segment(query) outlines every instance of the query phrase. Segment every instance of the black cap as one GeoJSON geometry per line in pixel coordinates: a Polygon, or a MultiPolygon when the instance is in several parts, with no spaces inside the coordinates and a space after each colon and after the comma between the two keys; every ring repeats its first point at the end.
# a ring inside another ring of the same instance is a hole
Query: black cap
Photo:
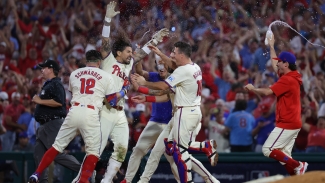
{"type": "Polygon", "coordinates": [[[44,63],[37,65],[42,68],[46,67],[51,68],[55,71],[60,71],[60,67],[57,62],[53,60],[47,59],[44,63]]]}

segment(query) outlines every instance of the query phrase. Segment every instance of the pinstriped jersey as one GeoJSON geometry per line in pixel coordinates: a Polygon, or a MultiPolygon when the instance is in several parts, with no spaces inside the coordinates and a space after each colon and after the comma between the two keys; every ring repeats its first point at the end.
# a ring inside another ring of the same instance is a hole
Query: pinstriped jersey
{"type": "Polygon", "coordinates": [[[98,68],[94,67],[86,67],[75,70],[71,73],[69,81],[69,89],[72,93],[72,97],[71,104],[78,103],[82,105],[91,105],[95,107],[101,111],[103,105],[102,102],[105,96],[116,92],[113,87],[112,82],[112,78],[109,74],[102,70],[98,68]]]}
{"type": "Polygon", "coordinates": [[[202,78],[202,75],[200,67],[196,64],[194,63],[192,64],[187,64],[183,66],[180,66],[176,69],[174,71],[165,81],[169,86],[175,90],[175,98],[174,105],[177,106],[193,106],[200,105],[201,103],[202,78]]]}
{"type": "MultiPolygon", "coordinates": [[[[124,83],[124,80],[128,78],[133,66],[134,61],[135,60],[131,59],[130,64],[124,64],[120,63],[116,60],[112,52],[102,61],[101,65],[101,69],[110,74],[112,78],[113,82],[112,83],[114,89],[118,92],[121,90],[124,83]]],[[[124,106],[125,101],[124,97],[122,100],[121,98],[117,104],[119,106],[124,106]]]]}

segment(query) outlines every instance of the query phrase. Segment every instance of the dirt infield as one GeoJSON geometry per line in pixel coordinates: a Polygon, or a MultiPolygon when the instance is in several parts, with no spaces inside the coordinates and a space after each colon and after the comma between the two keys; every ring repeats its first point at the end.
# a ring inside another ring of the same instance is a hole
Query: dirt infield
{"type": "Polygon", "coordinates": [[[325,171],[310,171],[312,172],[307,172],[303,175],[297,176],[288,177],[278,181],[272,182],[273,183],[325,183],[325,171]]]}

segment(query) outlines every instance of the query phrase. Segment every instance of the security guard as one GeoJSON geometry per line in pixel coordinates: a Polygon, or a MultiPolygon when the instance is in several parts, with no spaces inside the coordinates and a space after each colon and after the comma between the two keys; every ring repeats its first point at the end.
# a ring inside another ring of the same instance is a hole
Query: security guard
{"type": "MultiPolygon", "coordinates": [[[[66,116],[66,102],[65,90],[62,84],[61,80],[58,75],[60,68],[57,62],[52,60],[47,59],[43,64],[39,64],[39,67],[41,67],[42,75],[46,80],[39,95],[35,95],[32,100],[33,102],[37,103],[35,111],[34,116],[37,122],[41,124],[37,131],[36,136],[36,141],[34,155],[35,162],[37,166],[38,166],[45,152],[51,147],[54,142],[60,128],[66,116]]],[[[56,163],[58,163],[74,171],[79,172],[81,165],[74,156],[63,153],[58,155],[55,159],[56,163]]],[[[48,171],[45,171],[39,180],[39,183],[47,183],[48,171]]]]}

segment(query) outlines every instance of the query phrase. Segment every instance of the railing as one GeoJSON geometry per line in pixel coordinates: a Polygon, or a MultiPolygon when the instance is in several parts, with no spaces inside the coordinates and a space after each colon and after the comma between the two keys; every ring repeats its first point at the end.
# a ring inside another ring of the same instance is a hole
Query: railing
{"type": "MultiPolygon", "coordinates": [[[[280,167],[276,161],[272,159],[264,157],[262,153],[220,153],[218,162],[219,166],[213,167],[208,167],[209,171],[227,171],[221,167],[224,166],[233,166],[234,170],[244,164],[266,165],[266,164],[270,165],[271,164],[277,167],[280,167]]],[[[15,152],[0,152],[0,160],[13,160],[16,162],[20,176],[14,176],[14,183],[21,183],[30,175],[34,172],[36,168],[34,162],[33,153],[15,152]]],[[[292,157],[300,161],[306,161],[311,165],[315,164],[314,168],[315,169],[320,169],[325,170],[325,153],[309,153],[311,154],[303,153],[294,153],[292,157]],[[316,164],[319,165],[321,166],[316,166],[316,164]]],[[[71,182],[76,175],[76,173],[70,170],[66,169],[64,176],[64,180],[67,182],[71,182]]],[[[209,162],[205,155],[194,155],[197,159],[201,161],[206,167],[209,166],[209,162]]],[[[81,163],[85,154],[83,153],[72,153],[81,163]]],[[[110,157],[110,153],[104,152],[100,159],[106,160],[110,157]]],[[[144,166],[149,155],[149,154],[144,157],[141,163],[142,166],[144,166]]],[[[166,158],[163,156],[160,162],[166,166],[167,162],[166,158]]],[[[127,153],[126,161],[128,161],[131,152],[127,153]]],[[[160,173],[161,169],[160,170],[158,166],[156,173],[160,173]]],[[[143,171],[143,167],[139,169],[140,173],[143,171]]],[[[245,179],[251,179],[250,177],[245,179]]],[[[138,180],[134,180],[135,183],[138,180]]],[[[159,182],[158,180],[154,182],[159,182]]],[[[171,180],[167,182],[172,182],[171,180]]]]}

